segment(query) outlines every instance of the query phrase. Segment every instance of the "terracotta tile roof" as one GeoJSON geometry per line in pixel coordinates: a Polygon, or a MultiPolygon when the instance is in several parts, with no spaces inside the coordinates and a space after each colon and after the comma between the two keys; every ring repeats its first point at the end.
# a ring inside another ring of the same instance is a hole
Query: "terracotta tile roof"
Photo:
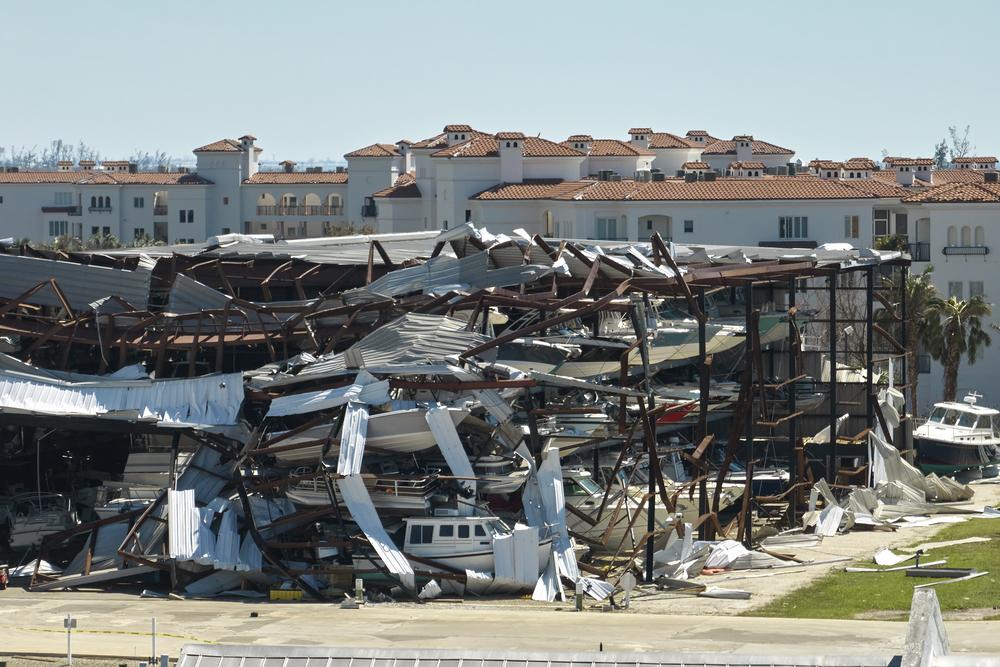
{"type": "Polygon", "coordinates": [[[964,169],[937,169],[931,172],[932,184],[936,186],[947,183],[964,182],[968,183],[983,182],[984,178],[985,170],[964,169]]]}
{"type": "MultiPolygon", "coordinates": [[[[441,150],[432,154],[433,157],[466,158],[499,157],[498,139],[490,135],[480,135],[469,140],[441,150]]],[[[525,137],[522,144],[524,157],[582,157],[586,154],[567,146],[538,137],[525,137]]]]}
{"type": "Polygon", "coordinates": [[[130,163],[126,160],[102,160],[101,162],[102,166],[116,166],[114,167],[128,166],[130,163]]]}
{"type": "Polygon", "coordinates": [[[709,164],[705,162],[697,161],[689,161],[682,164],[682,169],[689,170],[710,170],[711,168],[709,164]]]}
{"type": "Polygon", "coordinates": [[[73,162],[70,160],[59,160],[57,163],[58,166],[72,166],[73,162]]]}
{"type": "Polygon", "coordinates": [[[766,168],[764,164],[760,162],[740,162],[734,161],[729,164],[729,169],[754,169],[765,170],[766,168]]]}
{"type": "Polygon", "coordinates": [[[697,147],[704,145],[686,139],[670,133],[662,132],[658,132],[651,135],[649,149],[669,149],[673,148],[686,149],[697,147]]]}
{"type": "Polygon", "coordinates": [[[574,134],[576,135],[571,135],[567,138],[566,142],[588,142],[593,140],[593,137],[591,135],[583,134],[574,134]]]}
{"type": "Polygon", "coordinates": [[[89,171],[20,171],[0,173],[0,184],[62,183],[84,185],[207,185],[213,183],[198,174],[173,172],[164,173],[158,172],[149,172],[129,173],[125,172],[113,173],[89,171]]]}
{"type": "Polygon", "coordinates": [[[495,135],[498,140],[516,140],[524,139],[525,135],[521,132],[511,131],[505,132],[499,132],[495,135]]]}
{"type": "Polygon", "coordinates": [[[283,184],[340,184],[347,183],[349,174],[345,172],[285,172],[258,172],[243,182],[248,185],[283,184]]]}
{"type": "Polygon", "coordinates": [[[466,124],[450,124],[445,126],[443,130],[445,133],[456,132],[472,132],[473,128],[466,124]]]}
{"type": "Polygon", "coordinates": [[[849,183],[841,180],[791,177],[772,177],[755,179],[729,178],[706,181],[687,182],[681,179],[649,182],[621,181],[535,181],[518,184],[504,184],[480,193],[471,199],[482,200],[541,199],[599,201],[749,201],[895,198],[906,191],[896,187],[890,189],[884,184],[875,185],[879,190],[858,185],[873,183],[869,181],[849,183]]]}
{"type": "Polygon", "coordinates": [[[998,161],[996,157],[990,156],[967,156],[965,157],[957,157],[952,160],[953,163],[958,164],[986,163],[990,163],[994,164],[998,161]]]}
{"type": "MultiPolygon", "coordinates": [[[[597,140],[589,139],[586,141],[591,141],[591,147],[588,154],[592,157],[625,157],[642,156],[655,157],[656,154],[649,150],[633,146],[628,142],[612,139],[603,139],[597,140]]],[[[580,142],[585,140],[579,139],[574,140],[572,137],[560,145],[572,148],[570,144],[574,141],[580,142]]]]}
{"type": "Polygon", "coordinates": [[[896,157],[887,157],[883,159],[884,163],[891,166],[932,166],[935,162],[930,158],[918,158],[896,157]]]}
{"type": "Polygon", "coordinates": [[[850,170],[874,170],[876,166],[875,162],[869,158],[861,157],[852,157],[843,163],[843,168],[850,170]]]}
{"type": "Polygon", "coordinates": [[[349,158],[373,158],[394,157],[401,156],[397,146],[393,144],[377,143],[356,150],[346,154],[344,157],[349,158]]]}
{"type": "MultiPolygon", "coordinates": [[[[794,151],[776,145],[768,142],[751,140],[752,155],[794,155],[794,151]]],[[[740,136],[729,141],[716,141],[706,146],[703,152],[706,155],[736,155],[736,143],[740,138],[740,136]]]]}
{"type": "Polygon", "coordinates": [[[230,139],[222,139],[194,149],[193,152],[241,152],[242,149],[238,141],[230,139]]]}
{"type": "Polygon", "coordinates": [[[590,186],[595,181],[565,181],[557,179],[530,179],[520,183],[506,183],[495,186],[470,197],[475,200],[520,200],[559,199],[590,186]]]}
{"type": "Polygon", "coordinates": [[[1000,202],[1000,183],[951,183],[940,186],[936,186],[909,196],[903,201],[917,203],[981,203],[1000,202]]]}
{"type": "MultiPolygon", "coordinates": [[[[447,131],[434,136],[411,144],[411,148],[418,149],[438,149],[448,147],[448,136],[447,131]]],[[[471,137],[484,136],[492,136],[474,129],[470,129],[465,131],[471,133],[471,137]]],[[[457,126],[447,126],[450,127],[459,127],[457,126]]],[[[469,126],[460,126],[464,128],[469,126]]]]}
{"type": "Polygon", "coordinates": [[[293,166],[297,164],[295,161],[291,160],[284,160],[278,163],[282,166],[289,165],[293,166]]]}
{"type": "Polygon", "coordinates": [[[704,141],[698,143],[700,145],[707,145],[721,140],[702,130],[690,130],[685,133],[685,137],[705,137],[704,141]]]}
{"type": "MultiPolygon", "coordinates": [[[[896,173],[892,170],[877,170],[872,173],[872,178],[877,181],[892,184],[897,184],[896,173]]],[[[913,179],[913,186],[918,187],[929,187],[932,183],[915,177],[913,179]]],[[[932,172],[932,177],[937,172],[932,172]]]]}
{"type": "Polygon", "coordinates": [[[841,162],[829,160],[814,159],[809,162],[807,166],[811,169],[838,170],[844,165],[841,162]]]}
{"type": "Polygon", "coordinates": [[[652,134],[653,132],[651,128],[647,127],[634,127],[629,129],[628,134],[632,135],[641,134],[652,134]]]}
{"type": "Polygon", "coordinates": [[[93,160],[88,160],[90,159],[86,160],[80,160],[79,164],[82,166],[93,166],[97,163],[93,160]]]}
{"type": "Polygon", "coordinates": [[[422,195],[412,173],[404,173],[397,177],[392,186],[376,192],[371,196],[382,198],[420,198],[422,195]]]}
{"type": "Polygon", "coordinates": [[[850,179],[840,181],[852,187],[861,190],[880,198],[902,198],[908,196],[911,191],[904,187],[896,183],[894,179],[887,181],[872,179],[850,179]]]}

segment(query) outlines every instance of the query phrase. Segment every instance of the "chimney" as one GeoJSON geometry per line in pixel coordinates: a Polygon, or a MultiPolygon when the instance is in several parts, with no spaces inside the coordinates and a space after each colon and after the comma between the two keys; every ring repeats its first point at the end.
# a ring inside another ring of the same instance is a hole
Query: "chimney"
{"type": "Polygon", "coordinates": [[[736,150],[736,162],[748,162],[752,161],[753,155],[752,145],[753,137],[749,135],[738,135],[733,138],[736,150]]]}
{"type": "Polygon", "coordinates": [[[447,142],[449,147],[462,143],[472,138],[473,135],[471,126],[463,124],[452,124],[444,126],[443,131],[446,135],[447,142]]]}
{"type": "Polygon", "coordinates": [[[335,173],[339,173],[338,174],[347,172],[346,168],[343,166],[337,166],[335,169],[335,173]]]}
{"type": "Polygon", "coordinates": [[[241,164],[243,173],[243,178],[248,178],[254,175],[258,170],[258,157],[259,149],[254,145],[257,138],[252,135],[247,134],[240,137],[239,139],[242,156],[241,164]]]}
{"type": "Polygon", "coordinates": [[[909,161],[905,161],[908,163],[904,164],[901,162],[894,162],[893,167],[895,171],[897,184],[904,186],[912,186],[914,178],[913,166],[909,164],[909,161]]]}
{"type": "Polygon", "coordinates": [[[80,160],[79,163],[81,170],[85,171],[89,171],[93,170],[96,164],[95,160],[80,160]]]}
{"type": "Polygon", "coordinates": [[[590,135],[578,134],[576,135],[572,135],[567,138],[567,141],[573,149],[589,154],[592,147],[593,137],[590,135]]]}
{"type": "Polygon", "coordinates": [[[70,171],[73,165],[72,161],[66,160],[60,160],[57,164],[57,169],[61,172],[70,171]]]}
{"type": "Polygon", "coordinates": [[[521,183],[523,179],[523,143],[525,136],[520,132],[500,132],[496,136],[500,158],[500,182],[505,183],[521,183]]]}
{"type": "Polygon", "coordinates": [[[294,173],[296,163],[290,160],[285,160],[279,163],[285,173],[294,173]]]}
{"type": "Polygon", "coordinates": [[[629,129],[630,140],[630,144],[634,147],[643,149],[647,149],[651,141],[652,129],[648,127],[634,127],[629,129]]]}
{"type": "Polygon", "coordinates": [[[989,171],[984,173],[984,182],[987,183],[994,183],[992,184],[998,183],[998,171],[989,171]]]}

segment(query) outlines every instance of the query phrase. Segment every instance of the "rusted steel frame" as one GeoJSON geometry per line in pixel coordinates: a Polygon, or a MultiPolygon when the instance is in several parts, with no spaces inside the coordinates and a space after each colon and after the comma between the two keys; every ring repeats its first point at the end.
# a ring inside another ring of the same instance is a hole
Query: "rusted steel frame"
{"type": "Polygon", "coordinates": [[[335,473],[331,473],[327,470],[319,470],[306,475],[288,475],[277,478],[256,482],[248,486],[248,491],[254,493],[262,491],[281,488],[300,482],[327,476],[331,476],[335,479],[339,479],[341,476],[335,473]]]}
{"type": "Polygon", "coordinates": [[[50,281],[52,288],[57,298],[66,312],[70,316],[74,313],[73,309],[65,295],[54,278],[51,278],[50,281]]]}
{"type": "Polygon", "coordinates": [[[532,236],[532,243],[539,247],[549,258],[554,260],[555,251],[540,235],[536,234],[532,236]]]}
{"type": "Polygon", "coordinates": [[[45,287],[51,285],[51,281],[43,281],[19,295],[2,306],[0,306],[0,318],[15,309],[27,299],[29,298],[45,287]]]}
{"type": "Polygon", "coordinates": [[[655,431],[652,427],[651,422],[652,420],[646,407],[646,403],[643,399],[639,399],[640,413],[640,419],[642,420],[647,450],[647,454],[649,458],[650,471],[654,476],[660,496],[665,508],[672,514],[676,511],[675,505],[668,496],[658,456],[655,431]]]}
{"type": "Polygon", "coordinates": [[[709,269],[700,269],[689,273],[690,277],[689,282],[698,283],[717,281],[724,281],[739,278],[752,278],[765,280],[769,278],[786,277],[790,274],[799,275],[816,269],[816,265],[811,262],[798,262],[784,263],[774,260],[768,260],[745,265],[725,265],[709,269]]]}
{"type": "Polygon", "coordinates": [[[389,378],[389,385],[391,389],[405,389],[409,390],[432,389],[447,391],[466,391],[492,389],[525,388],[533,387],[537,385],[536,381],[532,379],[477,381],[442,382],[436,381],[417,381],[389,378]]]}
{"type": "MultiPolygon", "coordinates": [[[[98,369],[98,374],[102,374],[107,370],[109,363],[108,359],[113,341],[114,325],[115,316],[112,312],[103,316],[108,319],[104,334],[99,339],[99,344],[101,360],[98,369]]],[[[100,331],[101,325],[99,317],[95,319],[95,325],[100,331]]]]}
{"type": "Polygon", "coordinates": [[[230,296],[235,297],[236,293],[222,268],[222,259],[220,258],[215,261],[215,266],[217,273],[226,293],[230,296]]]}
{"type": "Polygon", "coordinates": [[[371,244],[375,251],[377,251],[388,272],[395,269],[395,265],[389,256],[382,244],[377,239],[372,239],[371,244]]]}
{"type": "Polygon", "coordinates": [[[378,301],[372,302],[346,305],[310,312],[304,316],[307,319],[318,319],[326,317],[334,317],[340,315],[352,314],[359,311],[380,310],[392,306],[391,302],[378,301]]]}
{"type": "Polygon", "coordinates": [[[297,575],[290,573],[273,553],[267,543],[258,532],[251,505],[239,471],[237,470],[235,476],[236,487],[246,519],[247,528],[252,539],[266,560],[283,575],[296,581],[301,589],[317,600],[323,600],[322,594],[303,579],[297,575]]]}
{"type": "Polygon", "coordinates": [[[323,414],[318,414],[301,425],[264,441],[258,445],[257,450],[268,448],[286,439],[300,434],[324,422],[327,417],[323,414]]]}
{"type": "Polygon", "coordinates": [[[894,445],[892,433],[882,409],[874,393],[867,396],[874,410],[874,412],[881,427],[886,440],[890,445],[894,445]]]}
{"type": "Polygon", "coordinates": [[[65,370],[68,366],[69,358],[73,344],[75,340],[78,326],[80,321],[75,319],[67,341],[61,346],[62,350],[61,352],[59,365],[60,369],[65,370]]]}
{"type": "Polygon", "coordinates": [[[374,281],[374,244],[370,242],[368,252],[367,263],[366,280],[365,284],[367,285],[374,281]]]}
{"type": "Polygon", "coordinates": [[[638,424],[638,420],[634,420],[630,428],[628,434],[622,444],[620,453],[610,477],[608,484],[605,487],[601,503],[598,509],[597,522],[601,519],[606,504],[610,493],[611,485],[615,480],[623,462],[626,452],[630,449],[630,445],[635,431],[638,424]]]}
{"type": "MultiPolygon", "coordinates": [[[[137,520],[132,525],[122,542],[117,551],[120,556],[126,559],[134,560],[140,562],[144,560],[140,556],[127,551],[131,542],[135,542],[140,554],[144,548],[140,542],[137,533],[140,527],[144,524],[146,520],[152,517],[154,511],[166,500],[167,494],[167,489],[161,491],[156,500],[143,510],[137,520]]],[[[165,569],[161,563],[154,566],[160,569],[165,569]]]]}
{"type": "Polygon", "coordinates": [[[596,311],[603,307],[622,295],[629,288],[630,280],[623,280],[616,289],[587,306],[573,312],[552,317],[522,328],[516,331],[510,332],[467,350],[459,355],[462,360],[529,334],[596,311]]]}
{"type": "Polygon", "coordinates": [[[30,359],[33,353],[57,334],[72,326],[75,330],[78,321],[74,318],[66,321],[60,321],[55,323],[39,337],[35,339],[33,343],[24,352],[25,357],[30,359]]]}
{"type": "Polygon", "coordinates": [[[216,346],[216,357],[215,368],[216,372],[221,372],[224,364],[225,340],[225,334],[228,326],[232,302],[227,302],[223,310],[221,321],[216,318],[214,314],[210,315],[217,325],[218,339],[216,346]]]}
{"type": "Polygon", "coordinates": [[[748,403],[752,401],[752,376],[753,372],[751,364],[746,363],[743,370],[740,389],[730,431],[723,463],[718,472],[712,502],[712,511],[717,515],[719,511],[720,499],[722,487],[735,456],[745,419],[745,413],[749,408],[748,403]]]}
{"type": "MultiPolygon", "coordinates": [[[[681,272],[676,262],[667,250],[658,232],[654,232],[650,239],[652,243],[659,246],[663,254],[663,258],[669,268],[675,275],[677,283],[680,288],[687,303],[689,311],[699,323],[706,317],[694,296],[688,283],[688,279],[681,272]]],[[[691,276],[690,270],[686,275],[691,276]]]]}
{"type": "Polygon", "coordinates": [[[260,286],[265,301],[272,301],[272,295],[270,289],[270,282],[275,276],[293,265],[294,260],[288,260],[277,267],[261,281],[260,286]]]}
{"type": "Polygon", "coordinates": [[[344,324],[336,330],[321,352],[322,355],[331,354],[334,350],[336,345],[347,330],[353,326],[355,320],[362,311],[359,309],[350,313],[350,314],[344,324]]]}
{"type": "Polygon", "coordinates": [[[187,377],[194,377],[196,368],[196,360],[204,315],[204,312],[202,312],[196,322],[196,326],[194,336],[187,354],[187,377]]]}
{"type": "MultiPolygon", "coordinates": [[[[480,316],[480,312],[484,310],[483,297],[480,296],[473,311],[468,320],[468,322],[464,331],[471,332],[475,331],[475,328],[480,316]]],[[[488,308],[483,316],[488,322],[488,308]]]]}
{"type": "Polygon", "coordinates": [[[738,520],[738,526],[737,535],[748,549],[752,547],[752,528],[750,519],[752,487],[753,469],[758,460],[749,460],[746,465],[746,470],[744,488],[744,492],[741,501],[741,508],[737,518],[738,520]]]}
{"type": "Polygon", "coordinates": [[[872,323],[872,330],[877,333],[894,348],[895,354],[906,354],[905,348],[886,330],[877,324],[872,323]]]}
{"type": "MultiPolygon", "coordinates": [[[[634,342],[620,354],[619,386],[623,388],[627,386],[629,365],[628,361],[631,354],[641,344],[638,336],[634,342]]],[[[625,429],[625,425],[627,414],[627,397],[623,393],[619,399],[619,414],[618,429],[619,433],[623,433],[625,429]]]]}

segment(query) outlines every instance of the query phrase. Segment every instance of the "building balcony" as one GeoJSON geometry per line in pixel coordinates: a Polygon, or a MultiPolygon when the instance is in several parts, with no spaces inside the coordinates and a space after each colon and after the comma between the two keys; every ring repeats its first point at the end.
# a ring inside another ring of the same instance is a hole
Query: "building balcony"
{"type": "Polygon", "coordinates": [[[153,210],[153,216],[164,216],[168,215],[168,206],[164,205],[154,205],[153,210]]]}
{"type": "Polygon", "coordinates": [[[88,212],[95,213],[108,213],[112,212],[112,209],[109,205],[104,207],[88,207],[88,212]]]}
{"type": "Polygon", "coordinates": [[[925,242],[908,243],[907,246],[908,252],[910,255],[913,262],[927,262],[931,260],[930,244],[925,242]]]}
{"type": "Polygon", "coordinates": [[[51,206],[42,206],[41,209],[43,213],[62,213],[71,216],[78,216],[82,214],[80,207],[73,205],[69,206],[61,205],[55,205],[51,206]]]}
{"type": "Polygon", "coordinates": [[[984,256],[989,254],[989,246],[947,246],[942,249],[942,253],[947,256],[958,255],[973,255],[984,256]]]}
{"type": "Polygon", "coordinates": [[[363,205],[361,211],[361,216],[364,218],[373,218],[377,217],[377,208],[375,204],[370,204],[368,205],[363,205]]]}
{"type": "Polygon", "coordinates": [[[343,206],[317,205],[286,205],[284,206],[257,206],[256,211],[258,216],[338,216],[343,215],[343,206]]]}

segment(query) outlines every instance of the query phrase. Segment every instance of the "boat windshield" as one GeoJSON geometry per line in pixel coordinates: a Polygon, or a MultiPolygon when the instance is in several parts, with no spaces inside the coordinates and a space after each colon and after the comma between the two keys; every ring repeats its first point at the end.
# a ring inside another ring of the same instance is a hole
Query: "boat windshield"
{"type": "Polygon", "coordinates": [[[486,522],[487,531],[491,534],[496,535],[502,535],[511,531],[500,519],[494,519],[486,522]]]}

